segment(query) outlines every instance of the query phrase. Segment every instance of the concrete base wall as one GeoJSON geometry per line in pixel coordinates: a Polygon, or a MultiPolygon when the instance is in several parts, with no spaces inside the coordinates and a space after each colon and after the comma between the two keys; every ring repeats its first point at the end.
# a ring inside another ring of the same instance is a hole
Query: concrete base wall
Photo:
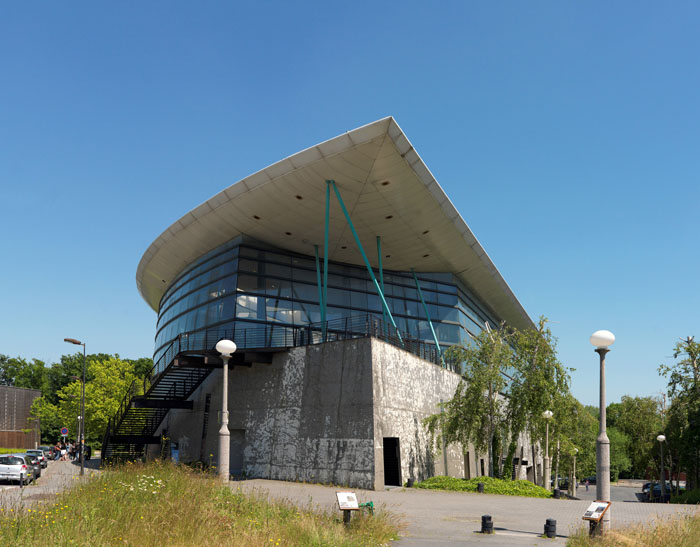
{"type": "MultiPolygon", "coordinates": [[[[231,432],[231,471],[250,477],[329,483],[360,488],[384,489],[384,438],[398,438],[401,482],[411,478],[420,480],[440,473],[460,477],[477,475],[477,456],[472,448],[463,451],[460,446],[452,446],[433,457],[422,420],[439,410],[437,404],[451,398],[459,381],[458,375],[376,339],[365,338],[297,348],[273,355],[273,363],[231,368],[229,375],[229,428],[231,432]],[[470,454],[470,472],[465,465],[466,451],[470,454]]],[[[171,410],[161,427],[173,443],[177,443],[179,460],[216,462],[218,451],[218,411],[221,407],[221,370],[215,370],[195,393],[193,410],[171,410]],[[207,398],[209,402],[208,420],[206,416],[207,398]]]]}

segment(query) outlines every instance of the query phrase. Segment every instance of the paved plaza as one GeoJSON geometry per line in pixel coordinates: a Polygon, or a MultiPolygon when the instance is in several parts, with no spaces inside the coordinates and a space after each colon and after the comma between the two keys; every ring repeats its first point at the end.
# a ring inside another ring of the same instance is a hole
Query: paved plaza
{"type": "MultiPolygon", "coordinates": [[[[360,502],[373,501],[380,510],[386,510],[400,518],[402,524],[401,539],[395,543],[402,546],[434,545],[454,545],[480,543],[503,546],[508,545],[548,545],[565,542],[568,535],[587,526],[581,518],[590,500],[558,500],[470,493],[444,492],[430,490],[395,488],[387,491],[368,491],[355,489],[360,502]],[[557,540],[540,538],[547,518],[557,519],[557,540]],[[491,514],[494,524],[495,535],[491,536],[480,535],[481,517],[485,514],[491,514]]],[[[254,491],[271,498],[286,499],[302,507],[311,506],[326,510],[337,510],[335,492],[352,489],[266,480],[250,480],[232,483],[232,488],[239,488],[248,492],[254,491]]],[[[611,508],[613,527],[639,523],[651,523],[656,519],[698,511],[695,506],[638,503],[634,501],[636,489],[615,487],[611,496],[615,500],[611,508]]],[[[592,485],[588,493],[592,500],[595,496],[595,489],[592,485]]]]}

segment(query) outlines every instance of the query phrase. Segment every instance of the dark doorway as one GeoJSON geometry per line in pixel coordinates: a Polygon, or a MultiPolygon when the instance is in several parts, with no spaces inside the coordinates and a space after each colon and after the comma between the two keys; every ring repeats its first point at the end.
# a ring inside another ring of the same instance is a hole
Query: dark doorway
{"type": "Polygon", "coordinates": [[[245,430],[241,429],[231,429],[230,432],[230,459],[229,457],[230,474],[236,477],[241,477],[243,473],[244,467],[245,434],[245,430]]]}
{"type": "Polygon", "coordinates": [[[384,481],[385,485],[390,485],[401,486],[400,463],[400,455],[399,438],[384,438],[383,440],[384,466],[384,481]]]}

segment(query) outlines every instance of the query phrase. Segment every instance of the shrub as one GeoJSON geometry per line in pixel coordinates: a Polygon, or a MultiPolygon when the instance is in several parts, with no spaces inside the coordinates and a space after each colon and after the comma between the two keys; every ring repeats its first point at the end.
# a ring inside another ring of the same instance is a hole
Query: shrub
{"type": "Polygon", "coordinates": [[[484,493],[506,495],[546,498],[552,497],[552,493],[543,488],[525,480],[515,480],[515,481],[499,479],[488,477],[478,477],[470,479],[463,479],[445,476],[436,476],[416,484],[416,488],[447,490],[454,491],[477,492],[479,482],[484,484],[484,493]]]}
{"type": "Polygon", "coordinates": [[[672,495],[670,499],[670,503],[681,504],[691,504],[695,505],[700,504],[700,489],[695,489],[688,491],[681,491],[680,494],[672,495]]]}

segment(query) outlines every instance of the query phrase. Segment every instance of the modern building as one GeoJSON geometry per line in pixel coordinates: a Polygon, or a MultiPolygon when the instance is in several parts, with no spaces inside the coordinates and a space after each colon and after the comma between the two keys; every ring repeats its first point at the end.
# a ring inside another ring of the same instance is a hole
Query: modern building
{"type": "Polygon", "coordinates": [[[373,488],[442,473],[468,477],[483,474],[483,458],[470,447],[446,447],[438,457],[430,448],[421,420],[438,410],[438,402],[450,399],[460,378],[456,366],[443,358],[446,347],[467,343],[488,324],[504,322],[518,328],[532,327],[531,320],[486,253],[391,116],[349,132],[288,157],[228,187],[175,222],[150,245],[137,268],[137,285],[145,301],[157,312],[154,381],[145,396],[136,396],[110,423],[108,455],[140,454],[140,446],[167,437],[181,460],[216,461],[218,412],[221,408],[221,361],[213,349],[219,338],[232,338],[238,346],[229,378],[229,419],[232,471],[250,476],[310,480],[373,488]]]}
{"type": "Polygon", "coordinates": [[[10,386],[0,386],[0,447],[9,448],[36,448],[40,442],[40,428],[39,420],[31,417],[31,407],[34,400],[41,396],[41,391],[10,386]]]}

